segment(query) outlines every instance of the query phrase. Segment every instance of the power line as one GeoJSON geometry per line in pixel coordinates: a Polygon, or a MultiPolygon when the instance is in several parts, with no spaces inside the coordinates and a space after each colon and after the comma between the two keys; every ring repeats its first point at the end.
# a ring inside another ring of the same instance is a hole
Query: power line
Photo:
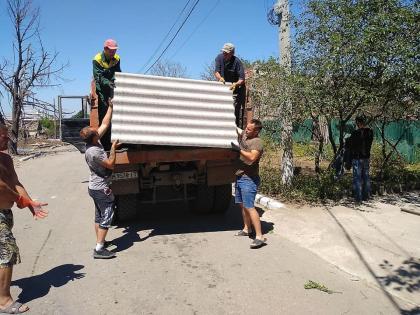
{"type": "Polygon", "coordinates": [[[155,56],[162,46],[175,26],[178,22],[180,18],[191,1],[192,0],[188,0],[181,11],[178,15],[174,23],[173,23],[171,27],[156,49],[151,56],[143,66],[140,71],[141,72],[143,71],[150,62],[155,56]]]}
{"type": "Polygon", "coordinates": [[[184,25],[192,13],[199,2],[201,0],[197,0],[188,14],[181,25],[180,26],[175,34],[164,50],[162,52],[153,64],[147,69],[145,73],[147,73],[160,59],[170,46],[178,34],[181,30],[184,25]]]}
{"type": "Polygon", "coordinates": [[[217,0],[217,2],[215,4],[204,18],[198,25],[194,30],[187,38],[177,50],[171,57],[171,59],[178,54],[178,53],[185,45],[195,33],[207,19],[213,12],[217,6],[220,2],[220,0],[217,0]]]}

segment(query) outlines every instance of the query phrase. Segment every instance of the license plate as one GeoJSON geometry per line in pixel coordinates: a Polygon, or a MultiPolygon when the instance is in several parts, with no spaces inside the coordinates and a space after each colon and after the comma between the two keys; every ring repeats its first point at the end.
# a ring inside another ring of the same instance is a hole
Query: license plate
{"type": "Polygon", "coordinates": [[[113,173],[111,178],[112,178],[113,181],[124,180],[137,179],[138,177],[138,172],[134,171],[126,171],[128,172],[123,172],[113,173]]]}

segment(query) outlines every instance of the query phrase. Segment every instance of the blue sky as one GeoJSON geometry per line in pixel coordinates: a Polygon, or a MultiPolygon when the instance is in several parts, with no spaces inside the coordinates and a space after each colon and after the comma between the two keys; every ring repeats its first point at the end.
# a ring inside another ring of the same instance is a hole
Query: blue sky
{"type": "MultiPolygon", "coordinates": [[[[118,52],[121,57],[121,66],[123,72],[139,73],[160,43],[188,0],[140,1],[130,0],[114,1],[104,0],[100,1],[82,0],[65,1],[49,0],[33,0],[33,5],[40,8],[41,37],[46,48],[50,51],[59,53],[59,63],[70,63],[62,75],[66,80],[61,87],[39,91],[39,97],[50,102],[59,95],[86,95],[89,91],[89,84],[92,74],[92,57],[102,49],[104,40],[110,37],[116,39],[120,48],[118,52]]],[[[194,11],[163,58],[180,63],[187,68],[187,74],[192,78],[199,78],[206,65],[211,63],[225,42],[232,42],[237,46],[236,53],[247,60],[265,59],[271,56],[278,56],[278,29],[267,22],[266,14],[268,8],[272,6],[275,0],[200,0],[194,11]]],[[[0,50],[0,59],[11,57],[12,26],[5,12],[6,1],[1,1],[0,14],[0,39],[2,44],[0,50]]],[[[78,110],[78,104],[65,103],[66,110],[78,110]]],[[[8,112],[7,98],[3,97],[2,102],[4,110],[8,112]]],[[[190,5],[196,2],[190,0],[190,5]]]]}

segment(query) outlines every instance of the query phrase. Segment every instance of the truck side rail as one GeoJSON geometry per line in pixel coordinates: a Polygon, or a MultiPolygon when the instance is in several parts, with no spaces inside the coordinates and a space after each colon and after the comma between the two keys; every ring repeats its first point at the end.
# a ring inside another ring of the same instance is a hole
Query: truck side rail
{"type": "Polygon", "coordinates": [[[116,159],[116,164],[118,165],[157,162],[180,162],[191,161],[210,160],[214,161],[219,160],[234,160],[238,158],[238,153],[230,149],[212,148],[178,148],[172,150],[162,149],[134,151],[129,151],[117,152],[116,159]]]}

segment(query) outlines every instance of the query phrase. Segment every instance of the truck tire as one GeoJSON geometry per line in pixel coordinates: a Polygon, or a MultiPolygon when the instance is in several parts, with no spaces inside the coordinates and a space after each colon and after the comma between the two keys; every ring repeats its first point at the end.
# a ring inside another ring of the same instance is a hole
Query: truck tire
{"type": "Polygon", "coordinates": [[[215,197],[213,209],[213,213],[225,213],[229,208],[231,203],[232,195],[232,185],[230,184],[227,184],[223,185],[215,186],[215,197]]]}
{"type": "Polygon", "coordinates": [[[203,214],[210,213],[212,212],[214,204],[214,200],[215,190],[213,186],[210,187],[204,184],[203,184],[196,186],[196,198],[190,202],[189,207],[190,205],[190,210],[195,213],[203,214]]]}
{"type": "Polygon", "coordinates": [[[128,194],[126,195],[120,195],[116,196],[116,209],[115,211],[117,222],[122,222],[130,220],[135,218],[136,216],[138,202],[137,201],[137,194],[128,194]]]}

